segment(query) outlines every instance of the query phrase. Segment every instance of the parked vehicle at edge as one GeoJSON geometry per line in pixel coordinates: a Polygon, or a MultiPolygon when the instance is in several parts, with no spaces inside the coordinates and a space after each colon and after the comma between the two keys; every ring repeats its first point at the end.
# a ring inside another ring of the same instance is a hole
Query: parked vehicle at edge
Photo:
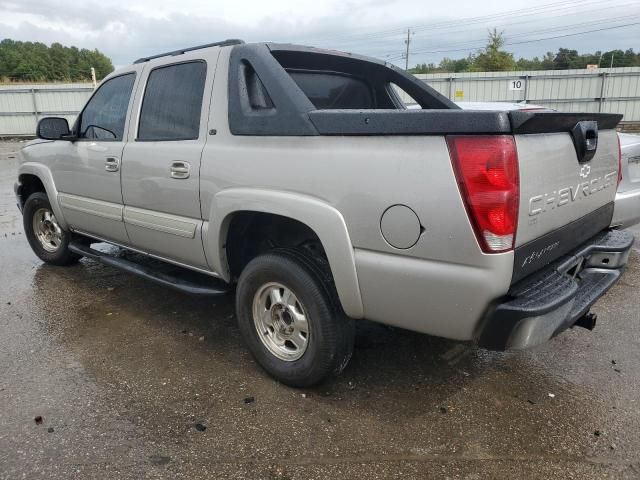
{"type": "Polygon", "coordinates": [[[235,284],[236,314],[241,334],[260,365],[278,380],[293,386],[310,386],[343,369],[353,353],[354,323],[361,318],[496,349],[520,349],[540,344],[575,324],[592,329],[595,319],[588,309],[622,274],[634,237],[626,231],[609,231],[619,171],[619,148],[615,128],[622,116],[607,114],[571,114],[542,111],[465,111],[417,79],[395,67],[370,58],[301,46],[227,41],[137,60],[103,80],[70,130],[64,118],[41,119],[37,137],[20,151],[16,194],[29,244],[44,262],[65,266],[85,256],[192,294],[223,295],[235,284]],[[95,242],[108,242],[185,268],[176,276],[93,248],[95,242]],[[422,109],[407,110],[395,88],[409,95],[422,109]]]}
{"type": "MultiPolygon", "coordinates": [[[[498,111],[522,110],[525,111],[556,111],[539,105],[517,102],[481,102],[459,101],[454,103],[459,107],[464,110],[498,111]]],[[[410,110],[419,110],[421,109],[420,105],[413,103],[405,103],[406,108],[410,110]]]]}
{"type": "Polygon", "coordinates": [[[640,135],[633,134],[619,133],[621,149],[621,172],[622,179],[619,185],[615,200],[615,206],[612,225],[624,228],[640,223],[640,135]]]}

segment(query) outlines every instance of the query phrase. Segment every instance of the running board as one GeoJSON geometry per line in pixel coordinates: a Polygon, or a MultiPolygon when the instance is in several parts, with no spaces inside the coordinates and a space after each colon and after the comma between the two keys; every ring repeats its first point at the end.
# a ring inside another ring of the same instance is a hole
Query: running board
{"type": "Polygon", "coordinates": [[[228,284],[220,280],[213,279],[207,279],[202,282],[191,281],[165,273],[151,267],[146,266],[91,248],[91,246],[78,241],[73,241],[68,246],[69,250],[77,254],[97,261],[105,265],[119,269],[139,276],[157,283],[192,295],[205,296],[218,296],[225,295],[229,290],[228,284]],[[208,285],[209,282],[217,285],[208,285]]]}

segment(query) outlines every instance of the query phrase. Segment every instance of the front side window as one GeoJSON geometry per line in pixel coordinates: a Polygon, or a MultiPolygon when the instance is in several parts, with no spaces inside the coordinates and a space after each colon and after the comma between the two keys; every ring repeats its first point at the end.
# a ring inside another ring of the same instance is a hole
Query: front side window
{"type": "Polygon", "coordinates": [[[197,139],[199,135],[200,122],[206,71],[206,63],[198,61],[156,68],[149,75],[141,109],[138,136],[138,140],[156,141],[169,140],[188,140],[197,139]]]}
{"type": "Polygon", "coordinates": [[[113,78],[103,83],[92,97],[81,114],[80,125],[78,134],[79,138],[102,140],[122,140],[124,131],[126,116],[136,74],[132,73],[113,78]]]}

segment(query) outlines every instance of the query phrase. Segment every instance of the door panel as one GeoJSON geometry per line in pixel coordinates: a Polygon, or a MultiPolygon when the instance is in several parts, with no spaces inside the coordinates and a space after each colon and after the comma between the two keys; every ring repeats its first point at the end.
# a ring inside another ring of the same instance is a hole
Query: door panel
{"type": "Polygon", "coordinates": [[[200,161],[203,145],[196,141],[182,141],[180,142],[132,142],[127,145],[123,155],[122,178],[122,189],[125,205],[152,211],[187,217],[193,219],[200,219],[199,182],[200,161]],[[172,173],[172,164],[178,161],[189,163],[190,167],[190,174],[188,178],[173,178],[172,173]]]}
{"type": "Polygon", "coordinates": [[[54,169],[55,179],[58,191],[94,199],[116,203],[122,205],[122,197],[120,185],[120,171],[106,171],[107,158],[121,159],[124,142],[99,142],[79,140],[75,142],[64,142],[66,148],[62,149],[54,169]]]}
{"type": "Polygon", "coordinates": [[[123,154],[122,171],[122,189],[124,205],[124,220],[131,244],[136,248],[174,261],[209,270],[204,254],[202,242],[202,221],[199,191],[199,174],[202,151],[206,142],[209,101],[219,49],[185,53],[180,56],[180,63],[170,56],[149,62],[143,80],[146,85],[135,100],[138,122],[136,129],[131,133],[123,154]]]}
{"type": "Polygon", "coordinates": [[[131,107],[136,75],[142,69],[138,66],[136,70],[107,80],[98,88],[80,115],[74,129],[79,138],[73,142],[62,142],[60,152],[52,169],[59,195],[59,200],[65,219],[72,228],[120,243],[129,243],[122,216],[123,205],[120,172],[121,159],[126,139],[127,115],[131,107]]]}
{"type": "Polygon", "coordinates": [[[202,220],[165,214],[155,211],[145,210],[126,206],[124,212],[124,219],[128,233],[135,241],[134,246],[138,248],[158,256],[203,269],[210,270],[203,260],[202,243],[202,220]]]}

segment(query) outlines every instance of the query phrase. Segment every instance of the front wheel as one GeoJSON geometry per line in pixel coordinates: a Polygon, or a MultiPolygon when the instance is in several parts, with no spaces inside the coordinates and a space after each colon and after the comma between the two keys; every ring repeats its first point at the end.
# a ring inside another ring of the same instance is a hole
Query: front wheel
{"type": "Polygon", "coordinates": [[[320,268],[309,258],[298,252],[275,251],[256,257],[246,266],[240,277],[236,294],[236,310],[240,330],[253,356],[264,369],[282,383],[296,387],[306,387],[319,383],[330,375],[340,373],[349,361],[353,350],[354,336],[353,320],[348,318],[340,309],[333,287],[321,273],[320,268]]]}
{"type": "Polygon", "coordinates": [[[23,210],[23,219],[25,234],[34,253],[44,262],[55,265],[67,265],[77,262],[80,257],[69,250],[68,246],[71,239],[71,233],[65,230],[59,225],[46,194],[41,192],[36,192],[29,196],[25,203],[23,210]]]}

